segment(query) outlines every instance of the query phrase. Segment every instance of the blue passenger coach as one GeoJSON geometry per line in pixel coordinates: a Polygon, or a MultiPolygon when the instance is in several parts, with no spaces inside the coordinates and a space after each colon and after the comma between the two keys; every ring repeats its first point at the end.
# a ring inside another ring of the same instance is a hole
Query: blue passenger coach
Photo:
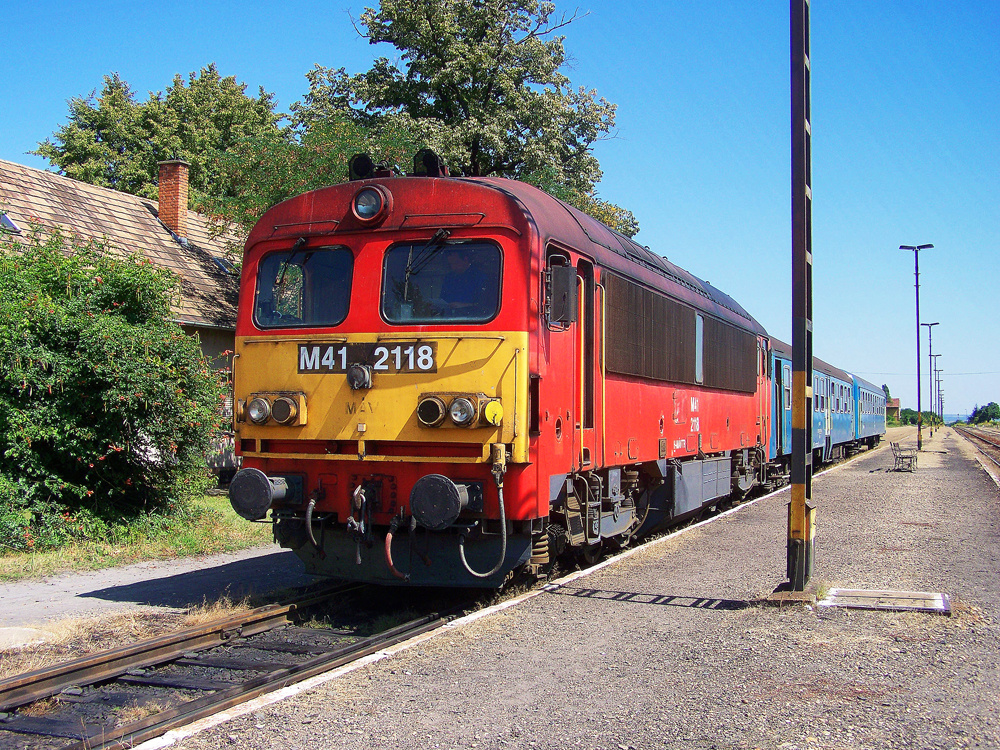
{"type": "Polygon", "coordinates": [[[876,446],[886,431],[886,417],[885,413],[886,403],[884,389],[853,375],[853,384],[855,407],[856,432],[855,437],[858,442],[870,448],[876,446]]]}
{"type": "Polygon", "coordinates": [[[853,376],[817,358],[814,358],[813,379],[813,436],[812,445],[815,455],[823,462],[843,457],[847,446],[854,442],[856,429],[853,402],[853,376]]]}
{"type": "Polygon", "coordinates": [[[773,337],[770,341],[770,371],[772,384],[771,403],[771,432],[769,444],[769,462],[785,465],[792,452],[792,370],[791,347],[773,337]]]}
{"type": "MultiPolygon", "coordinates": [[[[811,446],[814,452],[814,465],[843,457],[860,448],[876,446],[885,432],[885,398],[881,388],[814,357],[813,368],[813,417],[811,446]]],[[[773,337],[770,341],[771,413],[771,426],[768,458],[774,468],[771,473],[786,472],[792,451],[792,369],[791,346],[773,337]]]]}

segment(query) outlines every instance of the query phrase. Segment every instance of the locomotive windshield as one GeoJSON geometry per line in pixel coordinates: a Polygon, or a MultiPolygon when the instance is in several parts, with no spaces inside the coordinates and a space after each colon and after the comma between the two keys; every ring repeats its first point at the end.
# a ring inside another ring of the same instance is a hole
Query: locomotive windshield
{"type": "Polygon", "coordinates": [[[420,242],[397,245],[388,249],[385,256],[381,306],[383,318],[392,323],[478,323],[490,321],[499,311],[501,284],[501,252],[499,246],[483,241],[440,244],[420,242]]]}
{"type": "Polygon", "coordinates": [[[347,314],[350,300],[354,259],[351,251],[341,246],[310,249],[296,249],[268,254],[262,258],[258,266],[257,287],[254,309],[254,320],[258,328],[335,326],[343,322],[347,314]]]}

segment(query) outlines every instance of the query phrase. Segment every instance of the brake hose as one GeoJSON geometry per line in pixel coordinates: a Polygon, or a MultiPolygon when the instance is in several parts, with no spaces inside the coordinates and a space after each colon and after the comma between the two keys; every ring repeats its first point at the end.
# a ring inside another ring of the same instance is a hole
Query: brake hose
{"type": "Polygon", "coordinates": [[[484,573],[477,572],[471,568],[467,561],[464,548],[465,540],[465,531],[461,533],[459,539],[459,554],[462,565],[469,574],[480,579],[487,578],[493,575],[499,571],[505,560],[507,547],[507,533],[502,481],[497,481],[500,514],[501,534],[501,551],[498,561],[492,569],[484,573]]]}

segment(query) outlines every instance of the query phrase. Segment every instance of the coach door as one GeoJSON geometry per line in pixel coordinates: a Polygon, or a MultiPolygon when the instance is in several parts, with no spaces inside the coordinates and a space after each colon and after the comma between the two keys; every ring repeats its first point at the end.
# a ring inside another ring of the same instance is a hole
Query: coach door
{"type": "Polygon", "coordinates": [[[828,395],[825,401],[824,418],[824,448],[823,461],[830,461],[832,446],[831,432],[832,434],[832,412],[836,386],[831,377],[827,382],[826,388],[828,395]]]}
{"type": "Polygon", "coordinates": [[[773,381],[774,385],[772,397],[775,405],[774,412],[775,422],[774,426],[776,439],[774,452],[777,456],[785,453],[785,410],[786,404],[784,398],[785,383],[787,376],[780,359],[774,358],[774,374],[773,381]]]}
{"type": "Polygon", "coordinates": [[[769,353],[762,339],[757,338],[757,359],[758,365],[757,388],[758,404],[756,420],[758,426],[757,445],[767,445],[769,438],[769,405],[770,399],[768,371],[770,358],[769,353]]]}
{"type": "Polygon", "coordinates": [[[594,266],[588,261],[582,259],[577,262],[577,273],[579,312],[576,335],[577,351],[576,364],[577,428],[578,464],[581,470],[591,469],[603,462],[604,457],[598,454],[599,439],[596,421],[599,372],[598,373],[599,327],[596,303],[594,266]]]}

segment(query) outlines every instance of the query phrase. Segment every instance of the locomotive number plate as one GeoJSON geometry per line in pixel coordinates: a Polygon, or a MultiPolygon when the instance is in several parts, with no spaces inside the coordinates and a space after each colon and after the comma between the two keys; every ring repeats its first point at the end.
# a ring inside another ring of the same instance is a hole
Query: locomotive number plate
{"type": "Polygon", "coordinates": [[[300,344],[298,348],[298,373],[344,373],[353,364],[368,364],[374,372],[437,372],[436,342],[403,342],[379,343],[358,343],[336,344],[312,343],[300,344]]]}

